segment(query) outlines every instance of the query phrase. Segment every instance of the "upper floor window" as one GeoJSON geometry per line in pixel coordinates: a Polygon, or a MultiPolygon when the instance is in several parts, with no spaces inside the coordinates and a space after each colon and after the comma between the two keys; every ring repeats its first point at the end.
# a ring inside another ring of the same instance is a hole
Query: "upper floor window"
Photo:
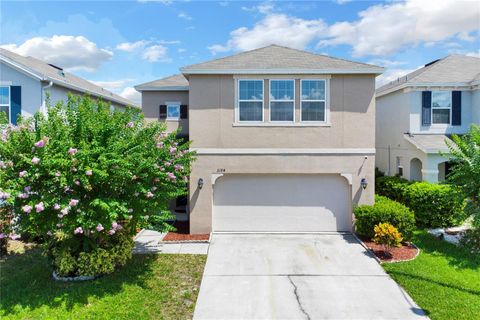
{"type": "Polygon", "coordinates": [[[283,121],[294,122],[294,109],[295,89],[294,91],[295,84],[295,80],[270,80],[270,121],[283,121]]]}
{"type": "Polygon", "coordinates": [[[307,121],[326,122],[326,80],[309,80],[301,80],[301,121],[307,121]]]}
{"type": "Polygon", "coordinates": [[[239,117],[239,121],[263,122],[263,101],[264,97],[263,90],[263,80],[239,80],[238,83],[239,90],[238,91],[239,97],[238,101],[239,117]]]}
{"type": "Polygon", "coordinates": [[[8,120],[10,123],[10,87],[8,86],[0,86],[0,112],[5,113],[8,120]]]}
{"type": "Polygon", "coordinates": [[[167,102],[167,115],[166,119],[169,120],[176,120],[180,119],[180,103],[174,102],[167,102]]]}
{"type": "Polygon", "coordinates": [[[452,100],[451,91],[432,91],[431,105],[432,107],[432,124],[450,124],[452,100]]]}

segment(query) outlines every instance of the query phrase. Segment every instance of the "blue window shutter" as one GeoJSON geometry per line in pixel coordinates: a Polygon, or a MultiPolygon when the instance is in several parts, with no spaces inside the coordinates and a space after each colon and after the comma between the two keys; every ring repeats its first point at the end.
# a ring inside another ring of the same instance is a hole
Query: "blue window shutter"
{"type": "Polygon", "coordinates": [[[431,91],[423,91],[422,94],[422,125],[427,126],[431,124],[431,91]]]}
{"type": "Polygon", "coordinates": [[[461,91],[453,91],[452,94],[452,125],[459,126],[461,125],[461,91]]]}
{"type": "Polygon", "coordinates": [[[21,86],[11,86],[10,89],[10,98],[11,102],[10,106],[11,108],[10,113],[11,119],[10,119],[12,124],[16,125],[17,123],[18,118],[21,114],[21,86]]]}

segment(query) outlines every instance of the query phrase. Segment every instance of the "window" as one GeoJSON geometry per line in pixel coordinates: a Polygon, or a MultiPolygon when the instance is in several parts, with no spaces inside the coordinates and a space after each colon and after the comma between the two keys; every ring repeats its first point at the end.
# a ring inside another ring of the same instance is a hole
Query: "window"
{"type": "Polygon", "coordinates": [[[7,118],[10,123],[10,87],[6,86],[1,86],[0,89],[0,112],[6,113],[7,118]]]}
{"type": "Polygon", "coordinates": [[[326,80],[301,80],[301,121],[309,121],[326,122],[326,80]]]}
{"type": "Polygon", "coordinates": [[[239,90],[238,91],[238,117],[239,121],[248,121],[263,122],[263,80],[238,80],[238,86],[239,90]]]}
{"type": "Polygon", "coordinates": [[[178,120],[180,117],[180,103],[167,103],[167,120],[178,120]]]}
{"type": "Polygon", "coordinates": [[[295,80],[270,80],[270,121],[294,121],[294,91],[295,80]]]}
{"type": "Polygon", "coordinates": [[[432,124],[450,124],[451,112],[452,100],[450,91],[432,91],[432,124]]]}

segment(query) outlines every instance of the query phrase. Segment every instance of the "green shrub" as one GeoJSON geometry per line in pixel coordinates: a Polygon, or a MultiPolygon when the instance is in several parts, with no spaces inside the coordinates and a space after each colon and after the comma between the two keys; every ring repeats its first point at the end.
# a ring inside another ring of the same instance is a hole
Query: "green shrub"
{"type": "Polygon", "coordinates": [[[75,239],[69,238],[65,238],[65,235],[56,235],[59,239],[50,243],[47,252],[50,261],[54,269],[59,276],[93,276],[111,273],[118,267],[125,265],[132,255],[132,251],[134,244],[132,237],[125,231],[121,231],[107,238],[100,236],[94,239],[95,245],[87,249],[74,244],[75,239]]]}
{"type": "Polygon", "coordinates": [[[442,227],[448,227],[461,224],[466,219],[466,215],[464,211],[464,198],[461,192],[454,186],[443,184],[434,184],[426,182],[416,182],[407,186],[402,195],[403,199],[403,203],[414,211],[418,226],[431,228],[442,227]]]}
{"type": "Polygon", "coordinates": [[[359,235],[371,238],[375,236],[374,229],[375,226],[381,223],[389,223],[398,229],[403,235],[406,240],[410,239],[415,228],[415,220],[414,213],[404,205],[395,201],[382,196],[377,195],[375,198],[376,203],[372,206],[366,205],[362,205],[355,208],[354,212],[356,221],[355,222],[356,231],[359,235]]]}
{"type": "Polygon", "coordinates": [[[376,178],[376,192],[381,195],[399,202],[405,205],[415,212],[415,218],[418,226],[431,228],[442,227],[447,227],[460,224],[466,219],[467,215],[464,209],[465,201],[464,196],[457,187],[446,184],[436,184],[425,182],[410,182],[402,178],[396,177],[385,176],[376,178]]]}
{"type": "Polygon", "coordinates": [[[403,198],[402,196],[405,189],[410,183],[409,181],[399,177],[395,176],[381,176],[376,178],[375,185],[375,189],[377,194],[384,196],[396,201],[402,202],[403,198]]]}

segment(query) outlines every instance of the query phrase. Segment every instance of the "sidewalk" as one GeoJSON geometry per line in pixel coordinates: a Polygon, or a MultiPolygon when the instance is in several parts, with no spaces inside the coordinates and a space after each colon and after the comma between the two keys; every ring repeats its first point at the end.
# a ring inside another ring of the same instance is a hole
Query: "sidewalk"
{"type": "Polygon", "coordinates": [[[166,234],[150,230],[142,230],[135,238],[135,243],[134,254],[150,254],[154,253],[177,254],[202,254],[206,255],[208,251],[209,243],[207,242],[167,242],[162,241],[166,234]]]}

